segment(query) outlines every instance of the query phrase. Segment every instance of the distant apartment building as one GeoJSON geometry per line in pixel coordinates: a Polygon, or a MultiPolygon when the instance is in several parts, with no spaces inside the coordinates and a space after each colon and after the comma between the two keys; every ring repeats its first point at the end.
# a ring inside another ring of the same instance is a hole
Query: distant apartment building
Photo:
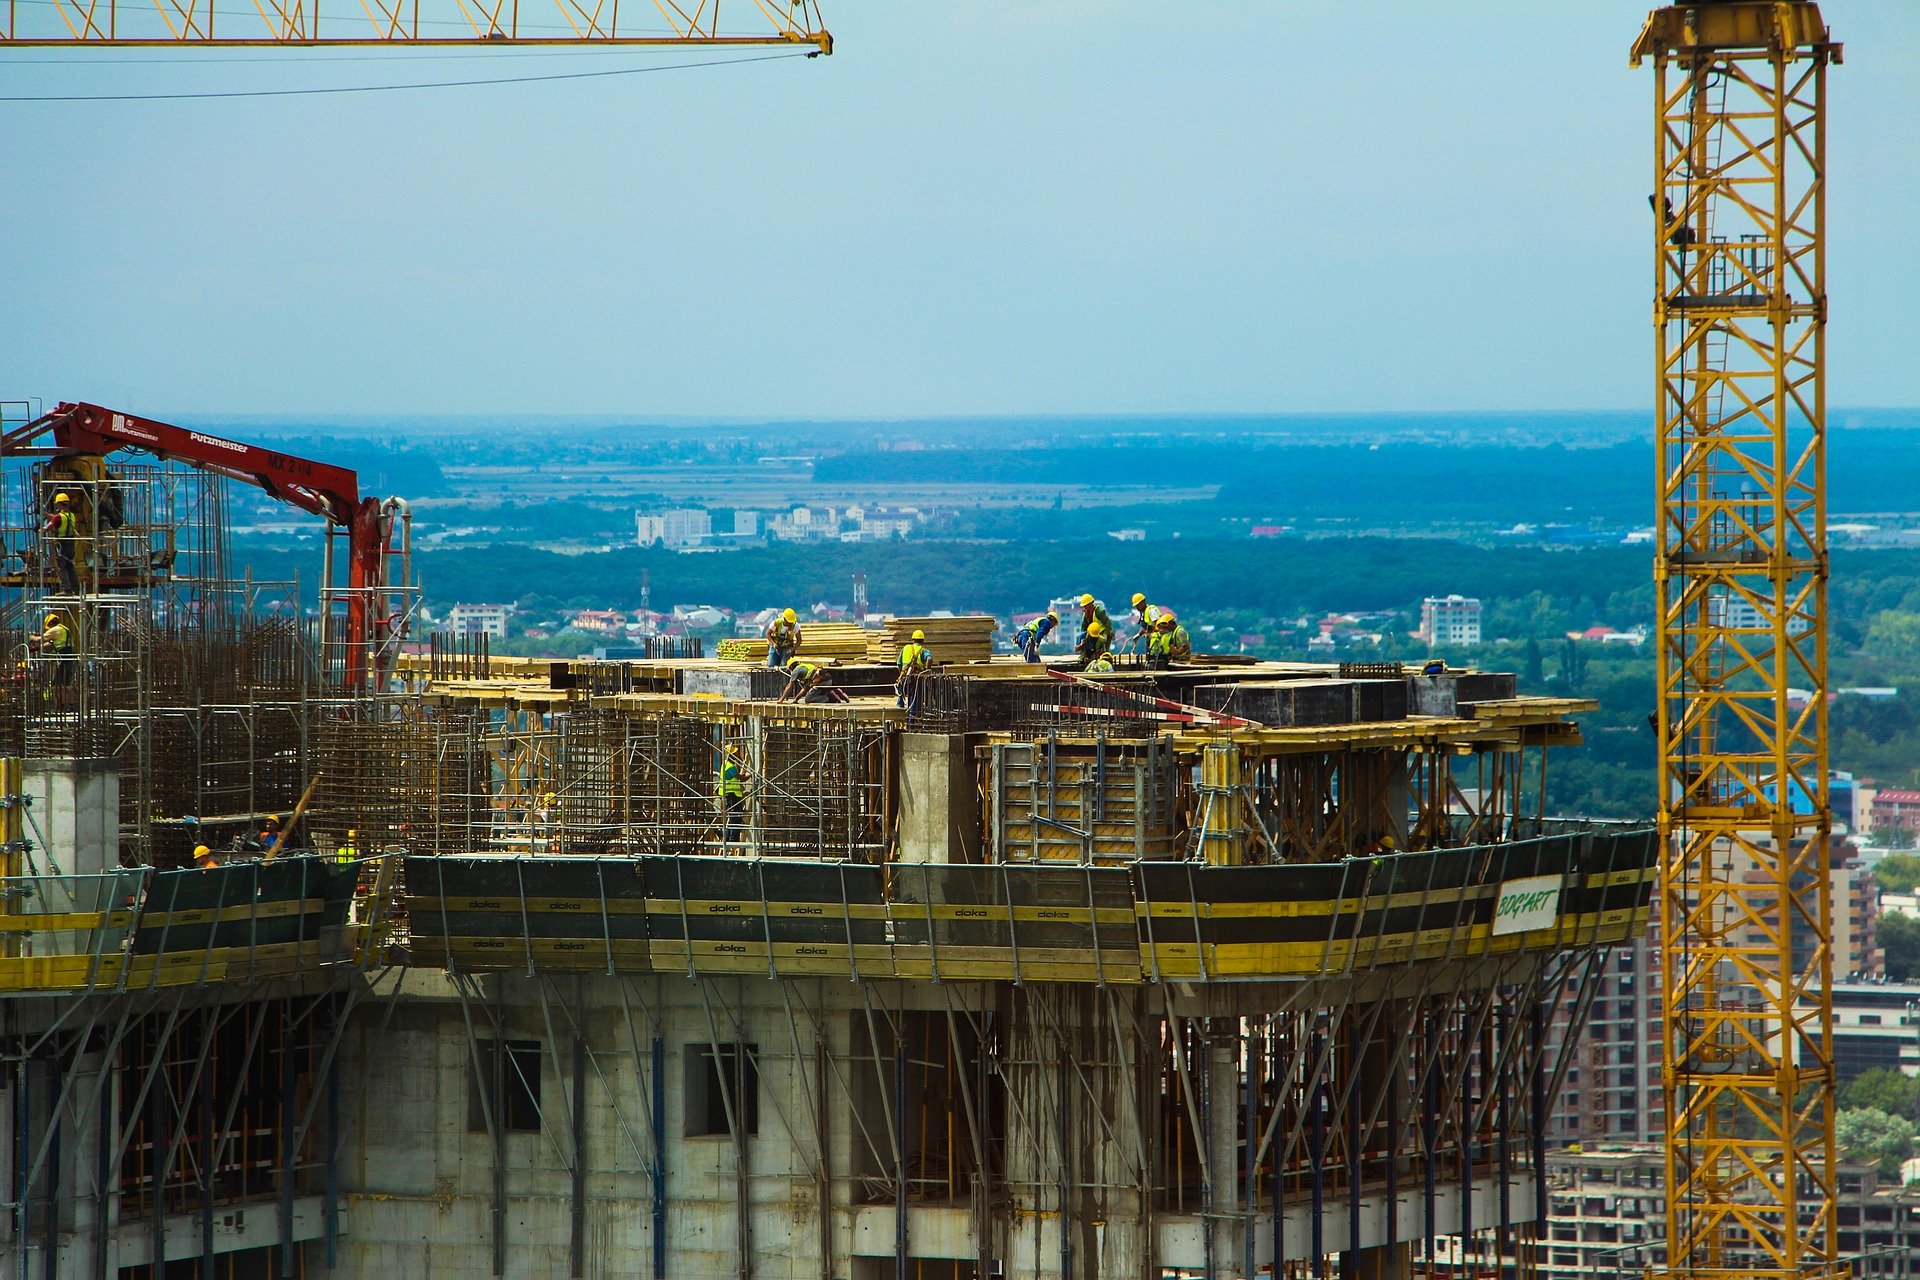
{"type": "Polygon", "coordinates": [[[455,635],[470,636],[484,635],[496,639],[506,639],[509,620],[516,606],[508,604],[468,603],[456,603],[448,610],[447,629],[455,635]]]}
{"type": "Polygon", "coordinates": [[[1431,645],[1478,645],[1482,638],[1482,605],[1479,599],[1450,594],[1446,596],[1427,597],[1422,601],[1419,638],[1431,645]]]}
{"type": "MultiPolygon", "coordinates": [[[[1658,1141],[1665,1130],[1661,1087],[1662,991],[1659,962],[1659,922],[1654,920],[1645,938],[1611,948],[1595,984],[1585,1023],[1569,1052],[1559,1095],[1549,1100],[1547,1139],[1555,1144],[1607,1142],[1643,1143],[1658,1141]]],[[[1549,1027],[1550,1061],[1578,1019],[1576,992],[1570,992],[1554,1011],[1549,1027]]]]}
{"type": "MultiPolygon", "coordinates": [[[[1547,1154],[1548,1216],[1532,1266],[1540,1280],[1621,1280],[1664,1265],[1665,1216],[1664,1153],[1658,1146],[1640,1145],[1552,1151],[1547,1154]]],[[[1920,1275],[1920,1190],[1883,1177],[1875,1166],[1844,1162],[1836,1169],[1837,1201],[1835,1246],[1863,1280],[1913,1280],[1920,1275]]],[[[1734,1256],[1729,1274],[1739,1274],[1746,1259],[1734,1256]]],[[[1803,1221],[1814,1211],[1811,1198],[1802,1200],[1803,1221]]]]}
{"type": "Polygon", "coordinates": [[[1878,832],[1895,829],[1911,833],[1920,832],[1920,790],[1897,788],[1883,788],[1872,794],[1870,809],[1871,817],[1870,831],[1878,832]]]}
{"type": "MultiPolygon", "coordinates": [[[[1727,593],[1710,595],[1708,601],[1709,619],[1717,625],[1738,631],[1767,632],[1772,630],[1772,620],[1765,611],[1744,597],[1736,594],[1727,593]]],[[[1790,636],[1806,633],[1812,625],[1811,618],[1802,612],[1788,616],[1786,629],[1790,636]]]]}
{"type": "Polygon", "coordinates": [[[1879,981],[1837,981],[1830,986],[1834,1018],[1833,1045],[1836,1073],[1841,1082],[1849,1081],[1871,1069],[1894,1069],[1911,1078],[1920,1078],[1920,984],[1879,981]]]}
{"type": "Polygon", "coordinates": [[[732,535],[738,538],[755,538],[761,535],[761,519],[759,511],[737,509],[732,512],[732,535]]]}
{"type": "Polygon", "coordinates": [[[766,530],[774,539],[782,541],[818,541],[838,538],[841,531],[841,511],[832,507],[815,507],[802,505],[772,516],[766,530]]]}
{"type": "Polygon", "coordinates": [[[701,545],[712,537],[710,514],[703,509],[676,509],[653,514],[636,513],[636,542],[642,546],[684,547],[701,545]]]}

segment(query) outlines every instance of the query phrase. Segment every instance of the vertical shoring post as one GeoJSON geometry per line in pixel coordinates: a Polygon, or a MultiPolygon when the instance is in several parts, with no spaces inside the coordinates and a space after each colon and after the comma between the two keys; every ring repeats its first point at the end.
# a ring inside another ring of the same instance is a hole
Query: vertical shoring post
{"type": "Polygon", "coordinates": [[[572,1039],[572,1149],[570,1235],[569,1250],[570,1276],[577,1280],[584,1274],[586,1199],[586,1114],[584,1102],[586,1082],[587,1052],[585,1038],[576,1034],[572,1039]]]}
{"type": "Polygon", "coordinates": [[[1057,1065],[1059,1165],[1058,1191],[1060,1244],[1060,1266],[1062,1280],[1074,1280],[1075,1252],[1073,1238],[1074,1232],[1071,1196],[1074,1174],[1072,1156],[1072,1112],[1070,1096],[1071,1071],[1064,1027],[1058,1031],[1057,1047],[1060,1056],[1057,1065]]]}
{"type": "Polygon", "coordinates": [[[278,1123],[283,1154],[281,1172],[279,1273],[283,1280],[294,1280],[296,1273],[294,1262],[293,1223],[296,1172],[298,1159],[297,1130],[294,1120],[297,1067],[290,998],[278,1002],[281,1013],[281,1037],[280,1042],[282,1087],[278,1123]]]}
{"type": "Polygon", "coordinates": [[[1341,1091],[1347,1120],[1348,1248],[1357,1255],[1361,1247],[1360,1229],[1363,1155],[1363,1133],[1360,1091],[1363,1075],[1362,1065],[1367,1048],[1359,1020],[1353,1015],[1349,1005],[1347,1037],[1348,1044],[1347,1083],[1341,1091]]]}
{"type": "Polygon", "coordinates": [[[1249,1023],[1243,1020],[1237,1023],[1239,1030],[1236,1047],[1240,1063],[1239,1079],[1242,1096],[1244,1161],[1242,1197],[1243,1274],[1248,1277],[1255,1276],[1255,1266],[1258,1168],[1255,1157],[1258,1140],[1257,1088],[1255,1083],[1256,1063],[1249,1038],[1254,1034],[1249,1023]]]}
{"type": "Polygon", "coordinates": [[[907,1280],[908,1266],[908,1241],[905,1089],[907,1076],[907,1062],[903,1028],[904,1014],[891,1019],[894,1040],[893,1057],[892,1107],[896,1137],[894,1145],[895,1245],[895,1280],[907,1280]]]}
{"type": "Polygon", "coordinates": [[[337,1245],[339,1230],[339,1201],[340,1195],[338,1157],[340,1130],[340,1097],[338,1060],[335,1054],[328,1062],[324,1084],[326,1092],[325,1109],[325,1176],[323,1216],[325,1269],[332,1270],[337,1266],[337,1245]]]}
{"type": "MultiPolygon", "coordinates": [[[[112,1280],[110,1273],[118,1270],[108,1266],[112,1223],[110,1218],[115,1199],[110,1183],[114,1177],[114,1157],[118,1125],[118,1097],[115,1081],[114,1059],[119,1037],[117,1033],[100,1059],[101,1082],[94,1094],[96,1111],[95,1192],[96,1201],[94,1231],[93,1280],[112,1280]]],[[[211,1091],[206,1091],[205,1106],[211,1107],[211,1091]]]]}
{"type": "MultiPolygon", "coordinates": [[[[1463,1008],[1457,1049],[1462,1058],[1458,1139],[1460,1180],[1459,1228],[1463,1261],[1473,1246],[1473,1154],[1476,1119],[1474,1109],[1474,1099],[1476,1083],[1474,1038],[1471,1031],[1472,1015],[1463,1008]]],[[[1483,1071],[1486,1064],[1483,1057],[1477,1065],[1483,1071]]]]}
{"type": "Polygon", "coordinates": [[[161,1153],[170,1145],[165,1120],[169,1090],[166,1085],[166,1058],[176,1023],[169,1022],[167,1033],[153,1041],[154,1078],[146,1096],[147,1163],[148,1181],[152,1198],[151,1254],[156,1270],[163,1270],[166,1251],[164,1184],[161,1153]]]}
{"type": "MultiPolygon", "coordinates": [[[[50,1109],[48,1120],[47,1153],[48,1186],[43,1227],[42,1259],[44,1280],[57,1280],[59,1269],[59,1204],[61,1180],[59,1176],[62,1123],[60,1106],[56,1105],[50,1109]]],[[[65,1079],[72,1070],[77,1051],[70,1048],[55,1055],[55,1061],[61,1065],[54,1078],[65,1079]]],[[[24,1253],[24,1239],[20,1243],[24,1253]]]]}
{"type": "Polygon", "coordinates": [[[831,1101],[828,1085],[830,1066],[830,1047],[823,1014],[815,1020],[815,1123],[818,1154],[817,1201],[817,1226],[819,1238],[821,1280],[832,1280],[835,1275],[835,1256],[833,1244],[833,1205],[831,1165],[832,1144],[829,1106],[831,1101]]]}
{"type": "Polygon", "coordinates": [[[1435,1010],[1430,1002],[1424,1014],[1423,1057],[1424,1105],[1422,1109],[1424,1138],[1423,1168],[1424,1178],[1423,1244],[1426,1257],[1431,1258],[1436,1237],[1435,1224],[1437,1196],[1437,1175],[1440,1078],[1438,1069],[1439,1057],[1435,1010]]]}
{"type": "Polygon", "coordinates": [[[657,1025],[651,1041],[651,1076],[653,1157],[651,1242],[653,1259],[653,1280],[666,1280],[668,1255],[666,1233],[667,1201],[666,1189],[667,1157],[667,1142],[665,1124],[665,1040],[657,1025]]]}
{"type": "MultiPolygon", "coordinates": [[[[1268,1022],[1268,1069],[1274,1085],[1272,1093],[1275,1114],[1271,1122],[1277,1137],[1269,1145],[1273,1171],[1272,1178],[1273,1218],[1272,1231],[1273,1278],[1279,1280],[1284,1257],[1285,1231],[1284,1175],[1286,1154],[1285,1147],[1292,1145],[1292,1137],[1284,1146],[1277,1136],[1287,1128],[1281,1121],[1284,1102],[1289,1093],[1288,1082],[1282,1072],[1281,1038],[1275,1030],[1275,1018],[1270,1016],[1268,1022]]],[[[1288,1014],[1286,1025],[1297,1028],[1298,1015],[1288,1014]]]]}
{"type": "Polygon", "coordinates": [[[10,1190],[13,1198],[14,1238],[16,1249],[17,1273],[19,1280],[27,1279],[27,1217],[31,1191],[32,1173],[28,1155],[30,1122],[29,1099],[29,1064],[24,1054],[13,1059],[13,1127],[14,1151],[12,1184],[10,1190]]]}
{"type": "MultiPolygon", "coordinates": [[[[1512,1243],[1512,1221],[1510,1188],[1511,1166],[1510,1138],[1514,1121],[1512,1100],[1513,1072],[1510,1057],[1503,1052],[1501,1064],[1493,1085],[1497,1097],[1498,1123],[1495,1129],[1496,1152],[1499,1172],[1498,1203],[1499,1218],[1496,1257],[1503,1258],[1509,1256],[1509,1247],[1512,1243]]],[[[1507,1025],[1514,1020],[1512,990],[1500,1005],[1496,1026],[1500,1027],[1495,1037],[1504,1044],[1509,1033],[1507,1025]]]]}
{"type": "Polygon", "coordinates": [[[1399,1249],[1398,1172],[1402,1139],[1399,1100],[1399,1092],[1407,1077],[1405,1055],[1412,1038],[1410,1032],[1389,1047],[1386,1057],[1389,1075],[1385,1082],[1387,1093],[1385,1104],[1386,1142],[1385,1188],[1386,1246],[1395,1250],[1399,1249]]]}
{"type": "Polygon", "coordinates": [[[1544,1070],[1546,1003],[1537,993],[1529,1008],[1531,1114],[1529,1118],[1529,1134],[1534,1176],[1534,1234],[1536,1255],[1541,1232],[1545,1229],[1549,1206],[1546,1164],[1546,1134],[1547,1096],[1544,1070]]]}
{"type": "Polygon", "coordinates": [[[1311,1175],[1310,1252],[1314,1275],[1326,1276],[1323,1212],[1325,1192],[1324,1165],[1326,1150],[1326,1031],[1316,1015],[1311,1054],[1313,1072],[1308,1091],[1310,1130],[1310,1171],[1311,1175]]]}
{"type": "Polygon", "coordinates": [[[490,1107],[491,1171],[492,1204],[490,1226],[492,1275],[505,1275],[506,1185],[506,1152],[503,1102],[505,1095],[505,1027],[497,1011],[492,1021],[493,1034],[488,1062],[490,1107]]]}

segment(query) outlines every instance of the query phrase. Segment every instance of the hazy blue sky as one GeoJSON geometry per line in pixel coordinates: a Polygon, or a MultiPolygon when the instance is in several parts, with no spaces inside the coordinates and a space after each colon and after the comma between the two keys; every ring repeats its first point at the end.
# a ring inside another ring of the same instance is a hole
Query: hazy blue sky
{"type": "MultiPolygon", "coordinates": [[[[127,104],[0,104],[0,397],[97,398],[147,412],[342,412],[874,416],[954,413],[1629,408],[1652,403],[1650,296],[1651,72],[1626,66],[1644,6],[1622,0],[1427,4],[1046,0],[824,0],[836,56],[633,77],[384,95],[127,104]]],[[[1920,4],[1832,0],[1824,8],[1847,52],[1831,83],[1830,396],[1835,405],[1919,405],[1920,4]]],[[[0,94],[130,92],[449,79],[685,60],[684,54],[404,61],[194,62],[20,50],[0,55],[0,94]]]]}

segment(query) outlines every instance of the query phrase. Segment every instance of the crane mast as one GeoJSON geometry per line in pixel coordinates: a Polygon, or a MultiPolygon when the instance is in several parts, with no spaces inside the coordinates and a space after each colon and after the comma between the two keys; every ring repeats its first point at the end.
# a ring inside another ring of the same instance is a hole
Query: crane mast
{"type": "Polygon", "coordinates": [[[1668,1273],[1693,1280],[1837,1275],[1829,850],[1824,338],[1825,79],[1840,57],[1815,4],[1733,1],[1659,8],[1633,47],[1633,62],[1653,61],[1657,112],[1655,340],[1659,503],[1656,582],[1663,859],[1659,903],[1663,981],[1668,1273]]]}

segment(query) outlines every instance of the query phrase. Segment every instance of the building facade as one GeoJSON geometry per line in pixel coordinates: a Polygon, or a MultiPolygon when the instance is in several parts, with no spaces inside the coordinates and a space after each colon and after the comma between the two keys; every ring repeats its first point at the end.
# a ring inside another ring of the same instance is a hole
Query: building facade
{"type": "Polygon", "coordinates": [[[1455,594],[1427,598],[1422,601],[1419,638],[1431,645],[1478,645],[1482,638],[1482,606],[1480,600],[1455,594]]]}
{"type": "Polygon", "coordinates": [[[456,635],[471,636],[483,635],[497,639],[506,639],[509,620],[515,608],[511,604],[456,603],[448,611],[448,629],[456,635]]]}

